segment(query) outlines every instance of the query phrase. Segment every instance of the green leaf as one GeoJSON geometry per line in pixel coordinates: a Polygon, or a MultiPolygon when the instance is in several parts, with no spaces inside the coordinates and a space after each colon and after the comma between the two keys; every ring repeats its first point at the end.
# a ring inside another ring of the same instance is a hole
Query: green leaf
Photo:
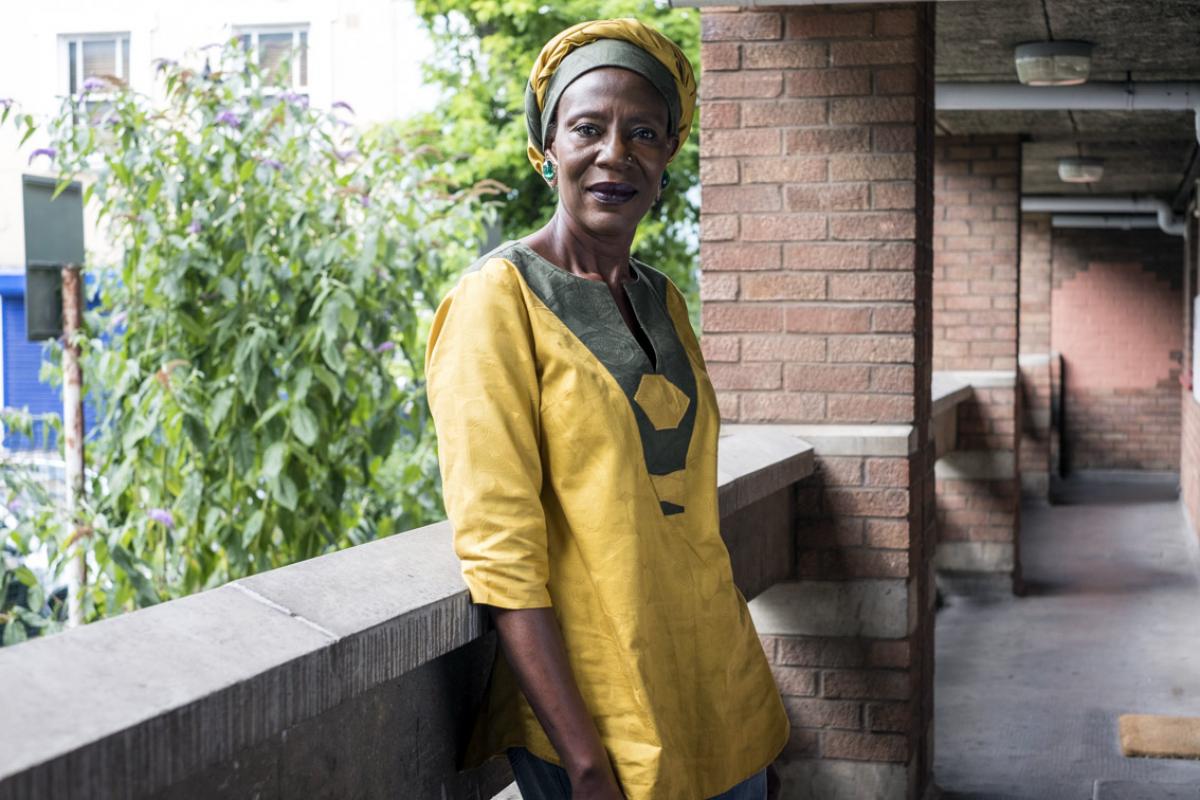
{"type": "Polygon", "coordinates": [[[4,628],[4,632],[2,642],[4,646],[11,646],[27,640],[27,634],[25,628],[21,623],[14,619],[10,619],[4,628]]]}
{"type": "Polygon", "coordinates": [[[274,496],[281,506],[290,511],[295,511],[297,507],[298,497],[298,491],[296,485],[287,474],[279,475],[274,487],[274,496]]]}
{"type": "Polygon", "coordinates": [[[263,510],[259,509],[254,512],[247,521],[242,533],[241,541],[243,548],[249,549],[254,540],[262,529],[265,519],[265,514],[263,510]]]}
{"type": "Polygon", "coordinates": [[[275,442],[269,446],[263,455],[262,466],[262,473],[265,478],[269,480],[278,476],[282,470],[287,456],[287,448],[285,443],[281,442],[275,442]]]}
{"type": "Polygon", "coordinates": [[[234,399],[237,390],[231,386],[218,392],[213,397],[206,414],[206,419],[209,430],[215,434],[227,415],[234,399]]]}
{"type": "Polygon", "coordinates": [[[27,627],[39,629],[46,628],[49,624],[49,620],[26,609],[17,609],[16,612],[21,621],[24,622],[27,627]]]}
{"type": "Polygon", "coordinates": [[[247,160],[242,164],[238,174],[239,180],[243,183],[247,182],[254,173],[257,163],[252,160],[247,160]]]}
{"type": "Polygon", "coordinates": [[[319,426],[316,416],[306,406],[294,405],[291,410],[290,418],[292,432],[301,443],[310,447],[316,443],[319,435],[319,426]]]}

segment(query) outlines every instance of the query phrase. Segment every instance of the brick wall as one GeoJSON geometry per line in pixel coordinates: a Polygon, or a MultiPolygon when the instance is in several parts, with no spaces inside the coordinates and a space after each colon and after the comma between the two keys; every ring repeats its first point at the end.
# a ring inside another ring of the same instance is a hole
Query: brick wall
{"type": "Polygon", "coordinates": [[[1053,411],[1050,353],[1051,285],[1051,235],[1050,214],[1023,214],[1020,223],[1019,316],[1020,384],[1022,414],[1019,447],[1019,471],[1024,495],[1044,500],[1049,497],[1049,476],[1055,472],[1052,423],[1053,411]]]}
{"type": "Polygon", "coordinates": [[[1064,383],[1062,460],[1064,469],[1138,469],[1179,470],[1180,461],[1181,414],[1178,393],[1182,353],[1182,239],[1153,231],[1119,231],[1056,229],[1053,235],[1052,346],[1063,356],[1064,383]]]}
{"type": "MultiPolygon", "coordinates": [[[[759,625],[795,728],[780,765],[786,798],[829,796],[920,797],[932,765],[932,590],[928,576],[932,460],[926,455],[931,359],[933,5],[917,4],[880,7],[846,6],[751,10],[705,9],[702,14],[701,254],[702,344],[725,421],[814,425],[861,425],[852,457],[833,444],[817,446],[818,473],[796,494],[796,581],[773,587],[753,602],[758,612],[789,593],[867,592],[887,599],[876,611],[900,620],[900,628],[870,635],[853,620],[853,605],[817,636],[759,625]],[[876,452],[862,446],[878,423],[911,426],[913,431],[876,452]]],[[[811,615],[782,600],[783,616],[800,625],[811,615]]]]}
{"type": "Polygon", "coordinates": [[[1019,138],[1015,136],[939,137],[936,148],[935,175],[933,321],[933,360],[935,369],[971,372],[972,396],[958,406],[957,441],[953,451],[943,456],[937,467],[938,565],[943,569],[1012,573],[1018,579],[1016,550],[1019,497],[1016,457],[1019,404],[1016,375],[1018,352],[1018,275],[1020,240],[1018,231],[1021,163],[1019,138]]]}

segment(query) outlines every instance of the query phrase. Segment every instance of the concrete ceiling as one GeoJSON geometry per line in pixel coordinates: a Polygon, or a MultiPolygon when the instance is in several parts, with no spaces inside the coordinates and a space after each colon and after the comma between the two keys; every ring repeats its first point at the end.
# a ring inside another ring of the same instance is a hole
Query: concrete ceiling
{"type": "MultiPolygon", "coordinates": [[[[940,3],[937,7],[937,80],[1016,83],[1012,52],[1017,43],[1050,39],[1079,39],[1095,43],[1091,80],[1200,81],[1200,0],[977,0],[973,2],[940,3]]],[[[1023,188],[1026,193],[1154,194],[1173,201],[1195,153],[1195,122],[1191,113],[1064,111],[1018,112],[943,111],[936,114],[940,134],[1012,133],[1025,134],[1023,188]],[[1082,154],[1106,158],[1105,178],[1096,185],[1065,184],[1057,180],[1057,157],[1082,154]]]]}

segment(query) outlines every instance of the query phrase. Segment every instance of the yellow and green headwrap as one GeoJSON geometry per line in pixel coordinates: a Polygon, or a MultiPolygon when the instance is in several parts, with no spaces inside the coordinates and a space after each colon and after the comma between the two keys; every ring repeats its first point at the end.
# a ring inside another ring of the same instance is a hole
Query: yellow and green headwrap
{"type": "Polygon", "coordinates": [[[696,100],[696,83],[691,63],[679,47],[657,31],[634,18],[589,21],[575,25],[559,33],[544,46],[534,63],[525,92],[525,102],[528,139],[527,154],[534,168],[540,172],[544,161],[544,141],[559,98],[570,83],[588,71],[604,67],[618,67],[631,70],[645,77],[663,96],[668,107],[668,133],[679,137],[678,145],[671,158],[675,156],[686,140],[691,127],[696,100]]]}

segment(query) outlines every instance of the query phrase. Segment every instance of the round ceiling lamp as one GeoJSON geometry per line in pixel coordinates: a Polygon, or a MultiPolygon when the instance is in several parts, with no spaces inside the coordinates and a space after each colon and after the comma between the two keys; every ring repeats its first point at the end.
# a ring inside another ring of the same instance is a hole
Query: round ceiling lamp
{"type": "Polygon", "coordinates": [[[1061,158],[1058,163],[1058,173],[1061,180],[1068,183],[1095,183],[1102,179],[1104,168],[1104,159],[1089,157],[1071,157],[1069,158],[1061,158]]]}
{"type": "Polygon", "coordinates": [[[1019,80],[1022,84],[1034,86],[1067,86],[1085,83],[1089,75],[1093,44],[1081,41],[1047,41],[1043,42],[1030,42],[1017,45],[1014,52],[1016,68],[1019,80]]]}

